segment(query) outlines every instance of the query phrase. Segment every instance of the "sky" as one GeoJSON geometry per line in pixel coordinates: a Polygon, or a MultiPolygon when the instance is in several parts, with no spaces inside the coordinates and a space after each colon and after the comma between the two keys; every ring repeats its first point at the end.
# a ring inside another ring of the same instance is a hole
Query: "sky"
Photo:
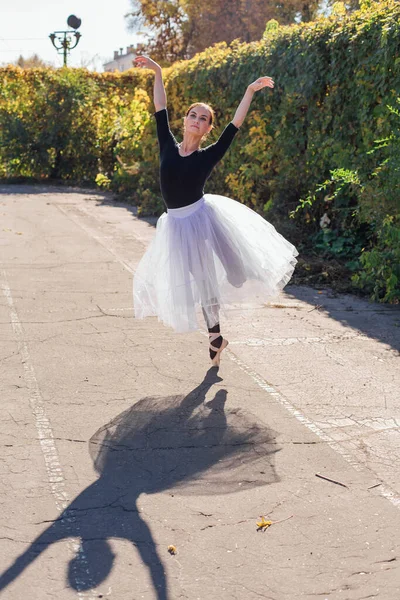
{"type": "Polygon", "coordinates": [[[82,36],[77,47],[71,51],[67,65],[76,67],[85,66],[91,69],[102,71],[102,64],[113,57],[114,50],[127,47],[140,41],[137,34],[129,33],[124,15],[130,10],[130,0],[0,0],[0,66],[16,61],[21,54],[26,58],[36,53],[42,59],[56,66],[62,66],[62,57],[52,45],[49,36],[53,31],[68,30],[67,21],[69,15],[74,14],[83,21],[79,29],[82,36]]]}

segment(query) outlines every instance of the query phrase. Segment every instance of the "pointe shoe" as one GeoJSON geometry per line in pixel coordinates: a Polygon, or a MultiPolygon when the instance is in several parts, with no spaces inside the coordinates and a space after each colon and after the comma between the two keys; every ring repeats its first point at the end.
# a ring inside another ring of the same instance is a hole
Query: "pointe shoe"
{"type": "Polygon", "coordinates": [[[219,367],[220,363],[220,356],[223,350],[227,347],[229,342],[224,337],[223,339],[220,347],[218,348],[212,345],[212,342],[216,340],[217,338],[221,336],[221,334],[219,333],[210,333],[209,336],[209,348],[216,353],[215,357],[211,360],[212,366],[217,367],[219,367]]]}

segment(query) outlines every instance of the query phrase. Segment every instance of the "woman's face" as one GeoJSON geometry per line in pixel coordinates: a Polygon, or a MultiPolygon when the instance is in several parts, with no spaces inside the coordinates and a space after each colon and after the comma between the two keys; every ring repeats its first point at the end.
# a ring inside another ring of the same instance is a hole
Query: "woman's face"
{"type": "Polygon", "coordinates": [[[185,133],[189,133],[202,137],[210,131],[212,127],[210,123],[211,114],[209,110],[204,107],[198,106],[191,109],[187,115],[184,120],[184,125],[185,133]]]}

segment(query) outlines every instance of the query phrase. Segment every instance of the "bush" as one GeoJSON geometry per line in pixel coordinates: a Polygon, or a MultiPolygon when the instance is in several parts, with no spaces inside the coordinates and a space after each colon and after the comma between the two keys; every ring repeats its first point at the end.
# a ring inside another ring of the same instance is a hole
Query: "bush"
{"type": "MultiPolygon", "coordinates": [[[[179,135],[186,107],[196,100],[208,102],[216,108],[217,127],[208,141],[213,142],[231,118],[248,84],[262,74],[274,76],[276,89],[255,94],[252,107],[239,135],[219,167],[213,174],[208,189],[231,196],[250,206],[273,222],[281,233],[308,248],[312,239],[314,250],[322,255],[342,258],[356,272],[361,250],[372,252],[374,243],[386,245],[387,233],[383,221],[397,212],[399,154],[384,155],[388,147],[397,144],[395,130],[396,108],[389,113],[386,106],[395,106],[400,82],[400,2],[387,0],[379,3],[363,3],[361,9],[348,16],[339,7],[333,16],[310,23],[282,27],[275,22],[267,24],[263,40],[247,44],[218,44],[187,61],[179,62],[165,70],[171,129],[179,135]],[[331,222],[321,230],[320,221],[326,212],[331,222]],[[305,210],[296,210],[302,198],[305,210]],[[373,154],[374,140],[381,140],[373,154]],[[326,187],[318,190],[321,180],[326,187]]],[[[163,209],[158,182],[158,151],[151,103],[153,75],[136,69],[122,74],[94,74],[81,69],[34,69],[27,71],[14,67],[0,68],[0,176],[5,178],[21,176],[95,182],[95,178],[138,205],[140,213],[160,214],[163,209]]]]}
{"type": "MultiPolygon", "coordinates": [[[[104,172],[108,177],[113,175],[116,163],[115,152],[118,138],[141,135],[142,129],[136,127],[129,113],[130,106],[139,92],[142,82],[144,89],[148,83],[142,73],[121,75],[95,74],[82,69],[37,69],[23,70],[17,67],[0,68],[0,176],[4,178],[27,177],[94,182],[98,172],[104,172]],[[131,129],[125,130],[121,117],[131,129]]],[[[142,95],[147,93],[142,89],[142,95]]]]}
{"type": "Polygon", "coordinates": [[[333,170],[329,179],[316,187],[315,191],[302,200],[291,214],[294,219],[303,218],[308,225],[310,233],[306,247],[312,246],[317,252],[326,256],[347,259],[346,266],[355,273],[352,278],[353,285],[369,294],[373,300],[385,302],[396,303],[400,301],[400,122],[400,112],[395,107],[388,107],[389,113],[395,117],[391,134],[386,138],[376,142],[374,148],[367,154],[375,158],[377,165],[373,170],[362,182],[357,172],[343,169],[333,170]]]}
{"type": "Polygon", "coordinates": [[[352,277],[355,285],[364,291],[370,294],[372,300],[398,304],[400,301],[400,221],[399,217],[387,216],[377,230],[375,244],[370,250],[364,250],[360,258],[362,269],[352,277]]]}
{"type": "MultiPolygon", "coordinates": [[[[360,201],[360,221],[368,225],[372,232],[370,243],[363,249],[360,258],[362,270],[353,276],[353,281],[356,286],[370,294],[373,300],[392,303],[400,303],[400,111],[395,107],[388,107],[389,112],[394,118],[392,130],[388,137],[377,142],[375,147],[369,154],[378,160],[378,164],[363,186],[360,201]]],[[[396,104],[400,104],[399,97],[396,104]]]]}

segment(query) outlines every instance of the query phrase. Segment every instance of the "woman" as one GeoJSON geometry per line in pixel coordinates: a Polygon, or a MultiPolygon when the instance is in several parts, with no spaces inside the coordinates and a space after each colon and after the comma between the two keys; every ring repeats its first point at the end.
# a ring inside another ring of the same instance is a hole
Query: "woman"
{"type": "Polygon", "coordinates": [[[188,110],[184,119],[184,131],[182,143],[178,143],[169,128],[166,95],[163,83],[161,67],[149,57],[139,56],[134,60],[135,66],[151,69],[155,72],[154,91],[155,114],[160,152],[160,187],[167,210],[158,220],[156,234],[138,267],[134,279],[134,299],[135,317],[157,316],[159,320],[180,332],[199,329],[195,307],[201,306],[209,334],[211,362],[219,367],[221,351],[229,344],[220,334],[219,312],[222,307],[235,302],[247,302],[260,293],[262,302],[278,293],[289,280],[296,264],[297,250],[279,234],[272,225],[246,206],[223,196],[204,194],[204,185],[216,165],[225,154],[244,120],[255,92],[265,87],[275,87],[271,77],[262,77],[249,85],[231,123],[226,127],[217,142],[204,148],[200,148],[201,142],[213,128],[214,112],[208,104],[195,103],[188,110]]]}

